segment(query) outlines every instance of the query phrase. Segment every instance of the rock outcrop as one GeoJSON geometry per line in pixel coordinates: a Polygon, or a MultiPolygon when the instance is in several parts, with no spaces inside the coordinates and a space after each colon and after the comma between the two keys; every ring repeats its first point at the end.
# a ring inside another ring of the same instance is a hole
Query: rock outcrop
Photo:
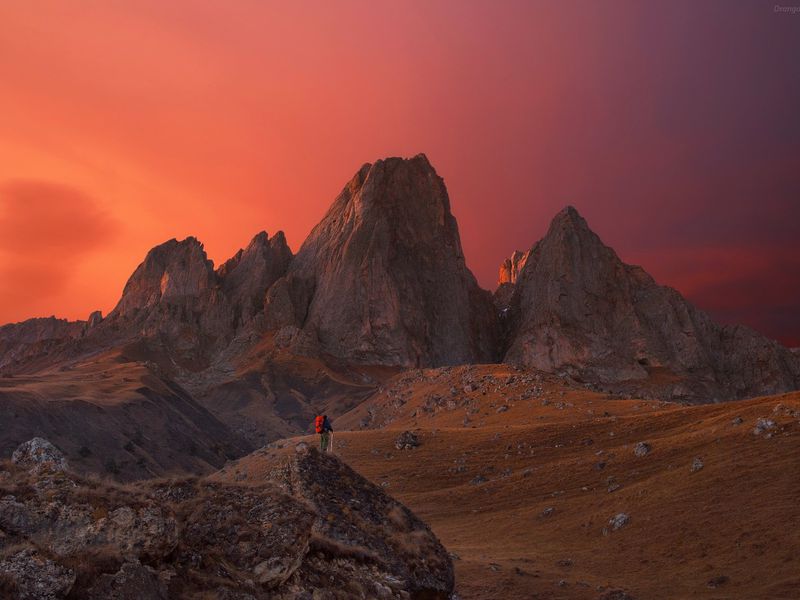
{"type": "Polygon", "coordinates": [[[501,326],[507,325],[506,320],[508,308],[511,301],[517,280],[531,252],[522,252],[516,249],[510,258],[506,259],[500,267],[499,271],[497,287],[493,296],[494,303],[501,316],[501,326]]]}
{"type": "Polygon", "coordinates": [[[68,468],[68,464],[62,452],[45,439],[36,437],[20,445],[12,454],[12,463],[28,468],[33,472],[46,471],[64,471],[68,468]]]}
{"type": "Polygon", "coordinates": [[[10,463],[0,468],[0,588],[8,598],[58,600],[63,598],[159,600],[169,598],[214,598],[289,599],[324,597],[449,599],[454,586],[453,569],[449,556],[427,526],[405,508],[337,460],[310,449],[272,464],[273,472],[266,480],[250,485],[194,478],[154,481],[131,488],[85,480],[69,472],[33,474],[10,463]]]}
{"type": "Polygon", "coordinates": [[[281,231],[271,239],[262,231],[242,250],[215,271],[213,263],[208,259],[202,244],[193,236],[180,241],[170,240],[152,249],[127,282],[120,301],[111,313],[91,330],[93,341],[110,346],[124,339],[148,343],[168,352],[178,367],[190,371],[203,370],[226,347],[245,326],[253,325],[257,317],[262,320],[267,289],[285,273],[293,256],[281,231]]]}
{"type": "Polygon", "coordinates": [[[513,252],[510,258],[506,259],[499,269],[498,282],[498,286],[507,283],[515,284],[530,255],[530,251],[524,252],[517,250],[513,252]]]}
{"type": "Polygon", "coordinates": [[[271,327],[292,326],[305,333],[305,342],[322,352],[351,363],[405,366],[429,366],[492,361],[496,354],[496,319],[489,294],[479,288],[464,259],[456,221],[452,214],[445,185],[423,154],[410,159],[391,158],[364,165],[345,187],[320,224],[315,227],[290,266],[286,278],[275,284],[268,294],[267,319],[271,327]]]}
{"type": "Polygon", "coordinates": [[[658,284],[640,267],[624,264],[612,249],[604,245],[574,208],[568,207],[555,216],[545,237],[534,245],[518,278],[510,303],[510,332],[505,362],[551,371],[566,371],[578,378],[618,390],[703,402],[775,393],[800,388],[800,364],[789,350],[743,326],[722,327],[688,302],[675,290],[658,284]]]}
{"type": "Polygon", "coordinates": [[[266,292],[277,280],[285,274],[293,255],[281,230],[273,238],[269,238],[267,233],[262,231],[254,237],[248,246],[222,265],[217,272],[222,282],[222,287],[234,310],[234,326],[240,326],[250,321],[257,315],[263,312],[266,292]]]}
{"type": "Polygon", "coordinates": [[[45,318],[34,318],[18,323],[13,323],[0,326],[0,371],[14,372],[18,365],[34,356],[45,354],[52,349],[72,340],[77,339],[84,335],[89,325],[87,321],[71,321],[51,317],[45,318]]]}

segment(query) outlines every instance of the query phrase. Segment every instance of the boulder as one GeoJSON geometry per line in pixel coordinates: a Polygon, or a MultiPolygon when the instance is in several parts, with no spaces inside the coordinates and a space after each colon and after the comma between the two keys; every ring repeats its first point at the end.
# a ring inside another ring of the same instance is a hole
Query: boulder
{"type": "Polygon", "coordinates": [[[39,437],[35,437],[19,446],[12,454],[12,462],[23,467],[32,469],[36,471],[63,471],[68,468],[68,464],[62,452],[47,440],[39,437]]]}

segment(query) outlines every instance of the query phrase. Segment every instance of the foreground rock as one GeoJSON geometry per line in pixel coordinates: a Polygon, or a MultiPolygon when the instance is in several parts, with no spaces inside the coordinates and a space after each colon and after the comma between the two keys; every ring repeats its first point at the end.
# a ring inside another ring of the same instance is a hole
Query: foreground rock
{"type": "Polygon", "coordinates": [[[141,600],[197,598],[311,599],[321,594],[333,598],[450,598],[454,582],[450,557],[426,525],[405,508],[335,458],[307,448],[273,462],[269,476],[245,486],[216,479],[187,478],[143,484],[134,489],[88,481],[66,471],[30,472],[11,462],[3,466],[8,475],[0,479],[0,591],[4,598],[35,599],[85,598],[89,600],[135,598],[141,600]]]}

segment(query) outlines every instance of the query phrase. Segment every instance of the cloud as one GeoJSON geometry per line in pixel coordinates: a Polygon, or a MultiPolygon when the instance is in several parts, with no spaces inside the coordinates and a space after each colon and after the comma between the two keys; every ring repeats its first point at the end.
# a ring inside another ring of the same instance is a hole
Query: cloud
{"type": "Polygon", "coordinates": [[[82,259],[105,244],[119,229],[118,223],[101,210],[92,198],[80,190],[70,186],[37,180],[12,180],[0,184],[0,270],[4,301],[29,299],[28,304],[33,305],[45,298],[54,296],[64,289],[70,278],[70,274],[82,259]]]}
{"type": "Polygon", "coordinates": [[[68,261],[94,249],[106,242],[117,229],[117,223],[97,206],[94,200],[79,189],[66,185],[34,180],[13,180],[0,184],[0,250],[13,258],[19,256],[30,259],[38,257],[49,260],[68,261]]]}

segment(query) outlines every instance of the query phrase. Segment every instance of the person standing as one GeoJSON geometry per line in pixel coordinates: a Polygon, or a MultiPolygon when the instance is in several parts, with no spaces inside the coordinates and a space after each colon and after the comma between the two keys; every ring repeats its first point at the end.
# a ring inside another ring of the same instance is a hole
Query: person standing
{"type": "Polygon", "coordinates": [[[320,448],[322,452],[330,451],[332,448],[331,438],[332,438],[333,429],[327,415],[318,415],[315,420],[315,429],[318,434],[320,434],[320,448]]]}

